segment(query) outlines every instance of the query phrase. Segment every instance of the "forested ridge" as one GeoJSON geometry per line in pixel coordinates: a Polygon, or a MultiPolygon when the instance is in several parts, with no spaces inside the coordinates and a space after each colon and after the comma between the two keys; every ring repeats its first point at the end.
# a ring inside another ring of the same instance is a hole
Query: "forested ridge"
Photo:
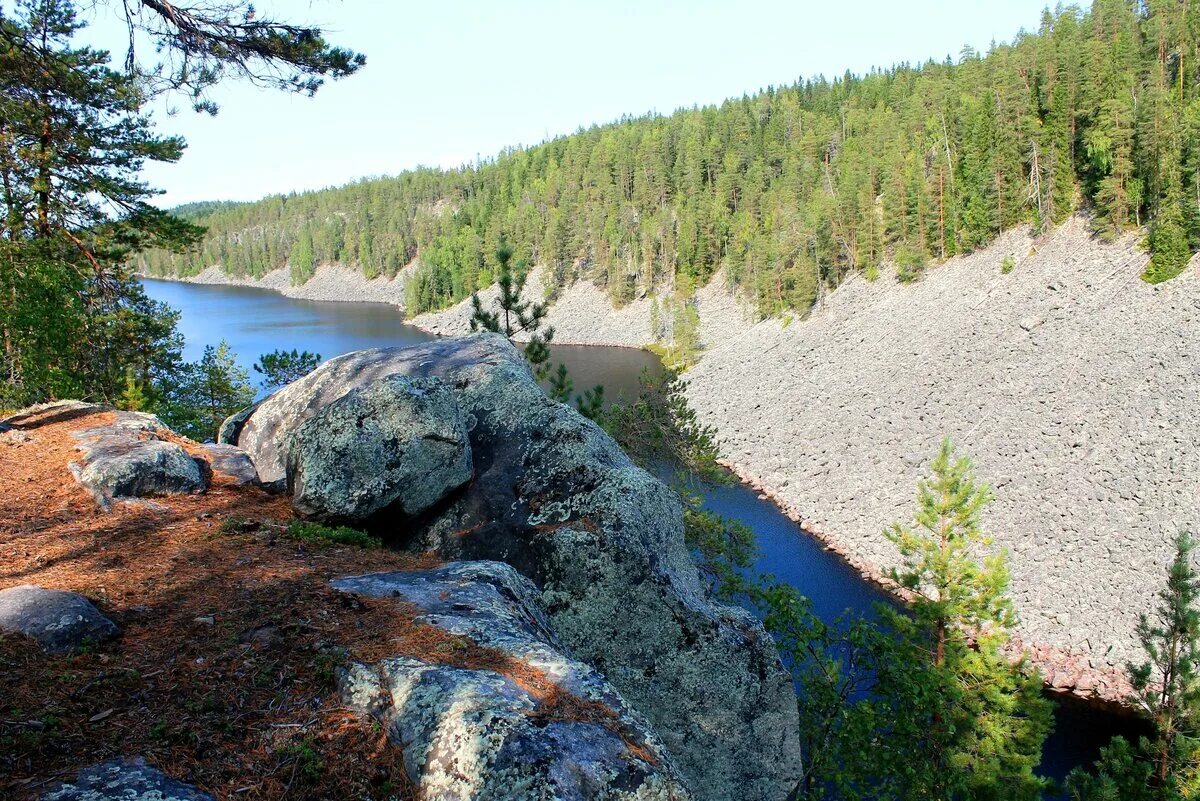
{"type": "Polygon", "coordinates": [[[1040,28],[981,54],[964,49],[959,58],[771,89],[713,106],[620,120],[454,170],[422,169],[336,188],[223,206],[193,217],[211,231],[199,249],[184,255],[149,254],[140,265],[152,273],[193,274],[214,263],[236,275],[258,276],[289,263],[295,283],[303,282],[321,262],[360,266],[366,276],[390,275],[417,259],[408,299],[411,312],[443,306],[494,280],[489,257],[504,232],[522,260],[550,267],[556,286],[582,275],[604,286],[617,304],[645,289],[683,279],[683,287],[702,283],[720,268],[755,300],[762,314],[810,306],[822,285],[831,286],[856,269],[872,276],[885,265],[910,280],[927,264],[984,245],[1005,228],[1026,222],[1043,229],[1085,206],[1103,237],[1147,223],[1154,259],[1146,277],[1160,281],[1178,274],[1200,242],[1200,8],[1198,0],[1098,0],[1089,11],[1075,7],[1044,13],[1040,28]]]}

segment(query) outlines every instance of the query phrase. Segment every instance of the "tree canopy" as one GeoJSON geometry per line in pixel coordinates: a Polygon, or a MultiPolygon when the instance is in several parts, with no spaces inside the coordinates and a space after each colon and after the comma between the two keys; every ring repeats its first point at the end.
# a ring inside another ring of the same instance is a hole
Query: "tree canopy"
{"type": "Polygon", "coordinates": [[[1146,224],[1154,259],[1146,278],[1163,281],[1181,272],[1200,238],[1200,0],[1097,0],[1088,11],[1071,6],[1044,15],[1038,30],[978,53],[966,48],[958,57],[833,78],[821,77],[708,106],[620,120],[452,170],[421,169],[332,189],[222,206],[194,216],[211,231],[200,247],[184,255],[153,253],[138,264],[154,274],[193,274],[213,264],[240,276],[259,276],[292,262],[293,275],[310,275],[315,263],[356,265],[366,276],[391,275],[413,263],[408,303],[411,314],[448,305],[495,281],[495,266],[489,257],[506,233],[517,260],[545,266],[553,289],[582,277],[604,287],[618,305],[659,286],[700,286],[719,270],[754,300],[761,315],[808,308],[822,289],[859,270],[871,278],[887,267],[910,281],[929,263],[985,246],[1005,229],[1025,223],[1044,230],[1081,207],[1091,211],[1097,233],[1108,238],[1146,224]]]}

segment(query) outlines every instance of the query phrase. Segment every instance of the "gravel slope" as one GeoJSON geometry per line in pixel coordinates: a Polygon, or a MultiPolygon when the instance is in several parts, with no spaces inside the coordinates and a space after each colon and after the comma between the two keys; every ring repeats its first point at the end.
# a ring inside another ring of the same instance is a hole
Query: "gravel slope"
{"type": "Polygon", "coordinates": [[[1012,552],[1013,584],[1024,639],[1084,654],[1098,671],[1139,655],[1133,628],[1161,585],[1175,532],[1200,522],[1200,269],[1154,288],[1138,279],[1147,259],[1132,237],[1107,246],[1089,237],[1086,221],[1075,217],[1036,248],[1025,234],[1011,232],[986,251],[950,261],[910,286],[852,278],[805,321],[768,321],[739,329],[726,323],[711,330],[710,350],[688,376],[688,394],[703,420],[719,427],[725,452],[742,474],[756,479],[861,565],[887,567],[897,556],[880,531],[889,521],[911,519],[916,484],[943,436],[949,435],[994,488],[996,499],[984,519],[995,540],[1012,552]],[[999,261],[1010,253],[1020,260],[1011,275],[1000,274],[999,261]]]}
{"type": "Polygon", "coordinates": [[[319,266],[310,280],[299,286],[292,286],[289,270],[285,268],[278,269],[264,275],[261,279],[241,278],[227,274],[218,266],[211,266],[194,276],[178,280],[200,284],[247,286],[272,290],[289,297],[323,301],[366,302],[379,302],[403,307],[407,267],[393,279],[382,276],[375,279],[366,279],[359,270],[337,265],[319,266]]]}
{"type": "MultiPolygon", "coordinates": [[[[554,343],[567,344],[638,347],[654,341],[650,326],[650,300],[646,298],[634,301],[617,310],[613,308],[606,294],[587,280],[580,280],[563,290],[550,306],[545,323],[555,328],[554,343]]],[[[445,335],[460,335],[468,333],[472,309],[472,301],[468,298],[446,310],[418,315],[408,322],[431,333],[445,335]]],[[[542,280],[542,267],[536,267],[529,275],[522,292],[522,300],[533,303],[544,301],[546,292],[542,280]]],[[[478,292],[485,308],[493,309],[499,294],[498,287],[494,285],[478,292]]]]}

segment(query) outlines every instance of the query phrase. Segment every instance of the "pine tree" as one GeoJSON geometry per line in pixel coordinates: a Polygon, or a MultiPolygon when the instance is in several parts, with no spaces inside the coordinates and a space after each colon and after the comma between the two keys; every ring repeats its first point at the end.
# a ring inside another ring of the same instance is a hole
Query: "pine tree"
{"type": "Polygon", "coordinates": [[[1176,539],[1174,559],[1168,569],[1166,586],[1160,591],[1154,621],[1142,614],[1137,631],[1146,659],[1141,665],[1128,665],[1134,691],[1132,700],[1153,724],[1153,736],[1141,738],[1136,748],[1123,738],[1114,738],[1091,770],[1077,769],[1068,776],[1067,785],[1072,801],[1181,801],[1197,797],[1200,787],[1200,604],[1200,579],[1193,565],[1195,542],[1186,531],[1176,539]]]}
{"type": "Polygon", "coordinates": [[[262,375],[264,389],[271,390],[288,385],[312,372],[319,364],[322,358],[320,354],[294,349],[287,351],[278,349],[270,353],[261,355],[259,361],[252,365],[254,371],[262,375]]]}
{"type": "Polygon", "coordinates": [[[1153,775],[1155,786],[1169,792],[1196,762],[1200,752],[1200,610],[1196,602],[1200,594],[1200,581],[1191,562],[1195,544],[1187,533],[1178,536],[1175,557],[1168,571],[1167,584],[1161,593],[1154,623],[1143,614],[1136,631],[1148,660],[1141,665],[1130,667],[1135,699],[1154,724],[1155,736],[1150,752],[1154,766],[1153,775]]]}
{"type": "Polygon", "coordinates": [[[1002,650],[1017,619],[1007,592],[1009,577],[1006,554],[999,552],[976,562],[976,551],[992,544],[981,528],[981,513],[992,497],[988,487],[976,483],[970,461],[956,456],[948,438],[931,465],[932,476],[919,483],[914,526],[892,525],[884,534],[900,551],[903,566],[890,572],[893,580],[913,594],[908,613],[888,612],[886,618],[917,660],[930,666],[935,686],[940,688],[927,711],[929,725],[920,747],[933,770],[933,793],[935,798],[975,798],[1038,799],[1048,783],[1034,773],[1051,723],[1051,707],[1041,696],[1041,682],[1035,672],[1010,663],[1002,650]]]}
{"type": "Polygon", "coordinates": [[[166,423],[177,431],[198,441],[215,440],[225,417],[251,404],[255,396],[248,372],[237,364],[236,355],[224,340],[216,346],[207,345],[200,361],[183,365],[166,390],[166,399],[161,415],[166,423]]]}
{"type": "Polygon", "coordinates": [[[483,330],[504,334],[510,341],[518,334],[528,335],[528,341],[524,348],[525,357],[533,367],[535,376],[541,381],[550,378],[550,357],[549,344],[553,338],[553,328],[541,328],[547,312],[546,304],[522,300],[527,273],[523,270],[519,273],[514,273],[512,267],[513,249],[503,236],[495,253],[498,269],[498,289],[497,310],[490,312],[484,309],[477,292],[472,295],[472,315],[469,326],[473,332],[483,330]]]}
{"type": "Polygon", "coordinates": [[[135,376],[133,368],[129,367],[126,372],[125,381],[125,387],[117,403],[118,408],[129,411],[144,411],[149,405],[147,396],[142,385],[135,376]]]}
{"type": "Polygon", "coordinates": [[[137,80],[107,68],[107,54],[72,44],[82,28],[68,0],[26,0],[17,6],[20,18],[0,15],[0,173],[4,213],[0,223],[0,337],[4,347],[5,387],[0,393],[23,403],[68,395],[114,401],[123,390],[126,364],[113,362],[116,357],[130,358],[144,384],[151,368],[171,359],[175,346],[170,337],[174,319],[162,305],[147,302],[123,264],[133,250],[153,246],[177,250],[196,241],[201,230],[150,205],[154,192],[136,177],[145,161],[174,162],[182,152],[182,140],[155,136],[141,110],[145,97],[137,80]],[[155,330],[159,341],[145,343],[140,337],[155,330]]]}

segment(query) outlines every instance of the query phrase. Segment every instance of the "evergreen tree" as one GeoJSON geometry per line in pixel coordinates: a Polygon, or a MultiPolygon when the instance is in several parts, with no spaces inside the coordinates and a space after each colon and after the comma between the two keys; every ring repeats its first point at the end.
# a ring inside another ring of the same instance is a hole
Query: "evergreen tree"
{"type": "Polygon", "coordinates": [[[217,346],[207,345],[199,362],[185,364],[172,379],[170,386],[164,387],[165,401],[161,415],[165,422],[178,432],[198,441],[215,440],[224,418],[254,402],[255,393],[245,369],[237,365],[236,356],[226,342],[222,341],[217,346]]]}
{"type": "MultiPolygon", "coordinates": [[[[514,274],[511,264],[513,250],[502,236],[495,255],[498,266],[498,291],[497,308],[493,311],[486,310],[477,292],[471,295],[473,313],[469,324],[472,331],[488,331],[504,334],[511,342],[517,334],[525,334],[528,338],[523,349],[524,356],[531,366],[537,380],[548,383],[550,396],[561,402],[569,402],[574,384],[565,365],[560,363],[553,371],[550,365],[551,352],[549,345],[553,338],[553,327],[541,328],[548,308],[546,304],[522,300],[527,274],[524,269],[514,274]]],[[[576,397],[577,409],[590,419],[597,419],[603,409],[603,387],[598,386],[576,397]]]]}
{"type": "Polygon", "coordinates": [[[1187,771],[1194,770],[1200,753],[1200,626],[1200,609],[1197,605],[1200,583],[1191,561],[1195,543],[1188,534],[1181,534],[1176,542],[1176,555],[1168,571],[1167,585],[1160,595],[1160,601],[1153,624],[1144,614],[1139,622],[1138,635],[1148,661],[1130,668],[1136,701],[1154,724],[1155,738],[1149,751],[1152,758],[1154,784],[1165,792],[1173,792],[1187,771]]]}
{"type": "Polygon", "coordinates": [[[140,111],[145,98],[137,81],[107,68],[107,53],[71,45],[80,30],[72,4],[64,0],[26,0],[19,5],[20,19],[0,15],[0,174],[5,214],[0,222],[0,339],[4,340],[5,394],[25,402],[52,397],[72,396],[114,400],[123,387],[126,364],[112,362],[125,345],[118,333],[159,331],[162,335],[153,349],[148,342],[134,365],[143,378],[174,347],[168,337],[173,321],[164,307],[146,301],[122,264],[131,252],[149,246],[181,248],[197,240],[201,230],[148,204],[154,192],[136,177],[145,161],[174,162],[183,150],[181,139],[156,137],[140,111]]]}
{"type": "Polygon", "coordinates": [[[288,351],[278,349],[270,353],[263,354],[253,366],[253,370],[263,376],[263,387],[269,391],[288,385],[312,372],[320,363],[322,355],[295,349],[288,351]]]}
{"type": "Polygon", "coordinates": [[[1192,562],[1196,543],[1185,532],[1176,539],[1175,557],[1168,569],[1166,586],[1160,593],[1154,621],[1142,615],[1137,632],[1147,659],[1141,665],[1128,665],[1134,689],[1133,700],[1153,725],[1153,736],[1141,738],[1136,748],[1120,736],[1105,748],[1092,770],[1077,769],[1068,776],[1067,788],[1073,801],[1180,801],[1196,797],[1200,789],[1200,608],[1197,604],[1200,582],[1192,562]]]}
{"type": "Polygon", "coordinates": [[[977,562],[975,551],[992,543],[981,529],[981,514],[991,497],[988,487],[976,483],[969,459],[956,457],[948,438],[931,465],[932,476],[919,484],[914,526],[891,525],[884,535],[898,547],[904,563],[890,574],[913,598],[906,613],[887,611],[886,618],[917,660],[927,663],[938,688],[919,747],[932,768],[934,798],[1039,799],[1048,783],[1035,773],[1051,723],[1051,707],[1041,696],[1041,681],[1035,672],[1009,662],[1003,650],[1016,616],[1006,593],[1009,579],[1006,556],[1002,551],[977,562]]]}

